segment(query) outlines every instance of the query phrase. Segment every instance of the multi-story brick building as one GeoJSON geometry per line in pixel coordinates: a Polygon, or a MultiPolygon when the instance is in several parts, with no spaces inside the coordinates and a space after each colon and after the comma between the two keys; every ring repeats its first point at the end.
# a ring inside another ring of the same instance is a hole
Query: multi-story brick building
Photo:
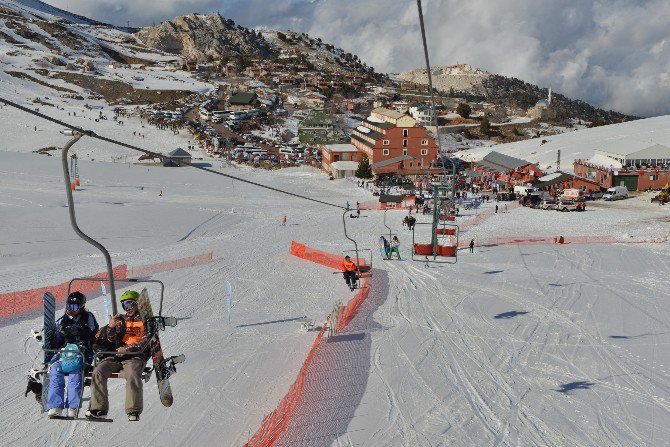
{"type": "Polygon", "coordinates": [[[351,136],[351,142],[358,150],[367,154],[371,162],[374,175],[395,174],[406,176],[424,176],[428,174],[439,174],[443,169],[437,165],[438,153],[438,147],[434,139],[427,132],[425,128],[416,125],[416,120],[410,116],[394,111],[382,108],[377,108],[354,130],[351,136]]]}

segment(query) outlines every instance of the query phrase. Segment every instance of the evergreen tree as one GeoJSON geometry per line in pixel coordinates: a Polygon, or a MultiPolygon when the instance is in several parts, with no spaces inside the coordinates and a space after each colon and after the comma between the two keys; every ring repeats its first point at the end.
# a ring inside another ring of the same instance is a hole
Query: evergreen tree
{"type": "Polygon", "coordinates": [[[369,179],[373,178],[373,175],[370,164],[367,154],[363,153],[361,160],[358,165],[358,167],[355,174],[357,178],[365,179],[369,179]]]}
{"type": "Polygon", "coordinates": [[[460,116],[464,118],[468,118],[470,115],[471,111],[471,107],[466,103],[460,103],[457,107],[456,111],[460,116]]]}
{"type": "Polygon", "coordinates": [[[483,135],[487,135],[487,137],[490,133],[491,126],[489,121],[488,118],[483,118],[483,119],[480,124],[480,131],[483,135]]]}

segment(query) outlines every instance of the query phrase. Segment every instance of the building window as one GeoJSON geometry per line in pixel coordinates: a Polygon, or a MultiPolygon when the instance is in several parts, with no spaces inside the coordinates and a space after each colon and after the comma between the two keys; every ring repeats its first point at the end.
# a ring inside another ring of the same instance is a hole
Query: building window
{"type": "Polygon", "coordinates": [[[428,145],[428,140],[424,140],[426,139],[422,140],[421,145],[428,145]]]}
{"type": "Polygon", "coordinates": [[[390,145],[390,141],[388,140],[383,140],[383,145],[386,146],[390,145]]]}
{"type": "Polygon", "coordinates": [[[404,149],[403,150],[403,155],[407,155],[408,151],[406,148],[404,149]]]}
{"type": "Polygon", "coordinates": [[[409,167],[412,168],[413,167],[413,163],[411,160],[409,163],[409,167]]]}
{"type": "Polygon", "coordinates": [[[408,140],[403,140],[403,147],[407,147],[408,140]]]}
{"type": "Polygon", "coordinates": [[[383,155],[388,155],[390,154],[390,150],[388,149],[383,149],[383,155]]]}
{"type": "Polygon", "coordinates": [[[650,179],[651,181],[655,181],[658,180],[659,176],[660,175],[650,175],[650,179]]]}
{"type": "Polygon", "coordinates": [[[428,155],[428,150],[426,149],[422,149],[421,151],[421,155],[428,155]]]}
{"type": "Polygon", "coordinates": [[[403,131],[403,135],[404,137],[408,137],[408,129],[404,129],[403,131]]]}

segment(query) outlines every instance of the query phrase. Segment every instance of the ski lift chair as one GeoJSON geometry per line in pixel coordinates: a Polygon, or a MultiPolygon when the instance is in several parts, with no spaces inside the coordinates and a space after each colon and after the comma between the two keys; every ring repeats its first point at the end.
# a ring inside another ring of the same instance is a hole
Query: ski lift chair
{"type": "MultiPolygon", "coordinates": [[[[412,260],[418,262],[428,262],[453,264],[457,262],[458,242],[459,230],[457,225],[442,222],[441,226],[435,229],[435,245],[431,242],[427,243],[418,243],[416,238],[417,236],[416,232],[417,226],[427,227],[429,224],[432,228],[432,222],[425,223],[417,223],[414,228],[412,235],[412,260]]],[[[431,240],[433,239],[431,233],[431,240]]]]}
{"type": "Polygon", "coordinates": [[[345,210],[342,216],[344,234],[347,239],[354,243],[354,250],[346,250],[343,252],[346,256],[349,253],[353,253],[355,257],[355,263],[357,267],[358,274],[357,275],[358,286],[360,289],[360,278],[367,278],[372,276],[372,249],[359,249],[356,241],[347,234],[346,217],[350,210],[345,210]],[[368,252],[368,262],[365,257],[361,258],[361,252],[368,252]]]}
{"type": "MultiPolygon", "coordinates": [[[[388,225],[386,221],[386,214],[388,210],[389,209],[385,209],[384,212],[384,219],[383,223],[386,228],[389,232],[381,235],[380,236],[380,240],[382,236],[386,238],[388,236],[387,240],[389,244],[393,238],[393,236],[397,236],[397,234],[392,232],[391,228],[388,225]]],[[[379,246],[380,250],[383,247],[379,246]]],[[[385,257],[384,259],[389,259],[385,257]]],[[[380,254],[381,256],[381,251],[380,254]]]]}

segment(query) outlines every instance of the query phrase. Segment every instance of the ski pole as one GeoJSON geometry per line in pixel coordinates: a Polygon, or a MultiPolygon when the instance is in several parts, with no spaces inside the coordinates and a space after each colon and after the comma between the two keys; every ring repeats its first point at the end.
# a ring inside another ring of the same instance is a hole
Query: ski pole
{"type": "Polygon", "coordinates": [[[109,324],[109,314],[108,303],[107,299],[106,288],[103,282],[101,282],[101,288],[103,301],[104,313],[105,324],[109,324]]]}

